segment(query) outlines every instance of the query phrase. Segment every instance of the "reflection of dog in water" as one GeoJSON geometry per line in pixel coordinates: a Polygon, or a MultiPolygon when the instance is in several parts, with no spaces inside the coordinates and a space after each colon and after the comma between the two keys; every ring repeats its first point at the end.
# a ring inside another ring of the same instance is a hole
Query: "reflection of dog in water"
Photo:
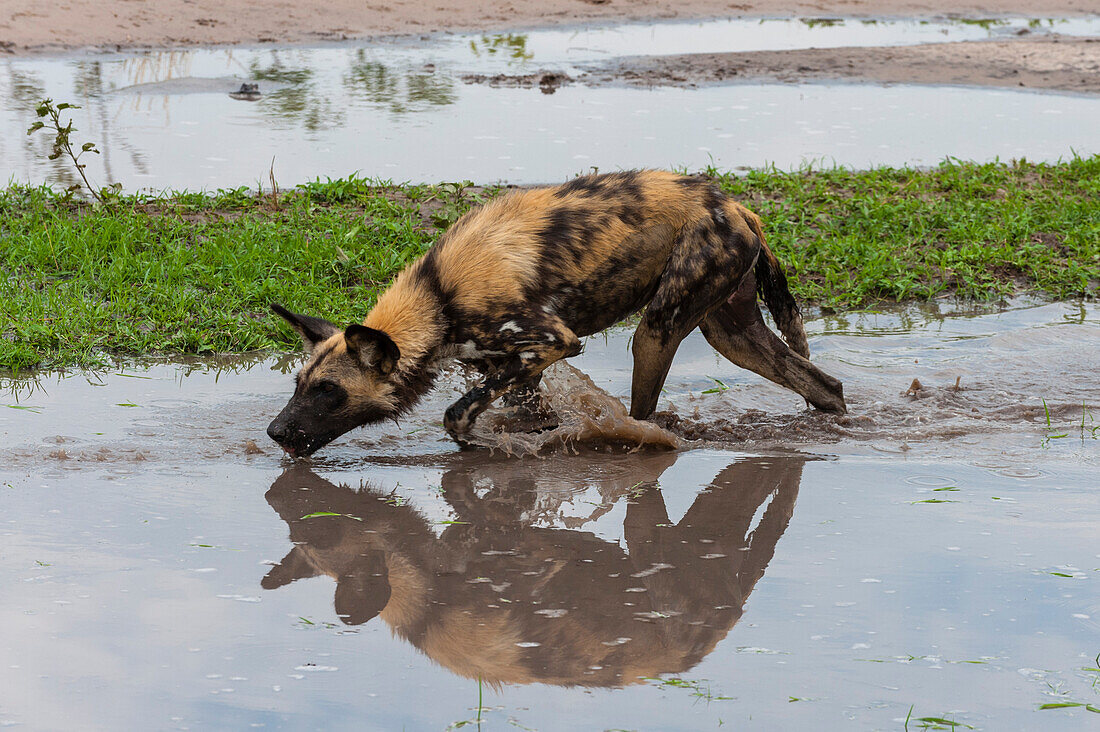
{"type": "Polygon", "coordinates": [[[422,514],[368,486],[359,491],[329,483],[301,466],[287,471],[271,486],[266,499],[288,524],[294,548],[262,581],[265,590],[323,574],[336,579],[335,610],[345,624],[359,625],[379,616],[400,636],[453,672],[494,684],[539,682],[559,685],[622,686],[659,674],[684,672],[699,663],[739,620],[747,597],[762,576],[793,511],[804,461],[786,458],[744,460],[728,466],[700,493],[680,521],[671,525],[657,478],[676,459],[673,454],[636,456],[618,465],[624,471],[599,485],[606,506],[625,498],[624,547],[584,531],[534,527],[530,519],[540,506],[540,485],[558,481],[569,465],[565,459],[518,466],[515,461],[461,468],[446,473],[441,488],[462,523],[449,524],[438,537],[422,514]],[[767,502],[756,528],[752,517],[767,502]],[[325,511],[340,515],[302,518],[325,511]]]}

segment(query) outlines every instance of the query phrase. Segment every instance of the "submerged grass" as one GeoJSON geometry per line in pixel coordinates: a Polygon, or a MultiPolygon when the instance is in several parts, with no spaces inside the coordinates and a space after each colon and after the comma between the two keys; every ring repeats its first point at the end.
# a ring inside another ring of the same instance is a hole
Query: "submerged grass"
{"type": "MultiPolygon", "coordinates": [[[[286,349],[297,345],[292,333],[267,311],[271,300],[342,323],[359,321],[394,274],[419,255],[462,213],[502,190],[457,184],[434,186],[400,185],[354,177],[306,184],[276,196],[257,196],[245,188],[216,192],[120,196],[110,209],[73,201],[49,189],[12,186],[0,192],[0,370],[16,370],[38,366],[101,366],[118,356],[286,349]]],[[[927,299],[944,293],[987,301],[1025,290],[1057,298],[1097,297],[1100,275],[1100,155],[1056,164],[977,164],[949,162],[930,170],[894,169],[785,172],[764,169],[741,175],[707,171],[717,184],[764,216],[770,244],[785,264],[793,291],[800,300],[837,309],[890,300],[927,299]]]]}

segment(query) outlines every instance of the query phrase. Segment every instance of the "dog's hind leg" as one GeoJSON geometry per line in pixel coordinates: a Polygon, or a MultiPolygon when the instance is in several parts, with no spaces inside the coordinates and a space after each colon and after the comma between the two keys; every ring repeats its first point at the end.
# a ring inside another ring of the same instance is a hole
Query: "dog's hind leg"
{"type": "Polygon", "coordinates": [[[717,208],[711,217],[680,233],[655,292],[648,305],[633,339],[634,364],[630,415],[636,419],[644,419],[650,416],[655,408],[673,358],[681,341],[700,324],[710,310],[723,301],[751,268],[759,249],[755,236],[743,221],[728,218],[723,210],[717,208]]]}
{"type": "Polygon", "coordinates": [[[711,312],[701,324],[701,330],[710,344],[729,360],[801,395],[814,407],[827,412],[842,413],[847,412],[841,382],[819,370],[809,360],[794,352],[775,334],[765,324],[756,299],[756,277],[750,270],[745,276],[738,288],[728,301],[711,312]]]}

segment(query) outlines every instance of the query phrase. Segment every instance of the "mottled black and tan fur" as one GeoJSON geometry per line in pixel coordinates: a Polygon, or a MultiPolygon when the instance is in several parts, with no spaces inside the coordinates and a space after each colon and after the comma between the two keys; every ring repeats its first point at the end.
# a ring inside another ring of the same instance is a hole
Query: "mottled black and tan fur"
{"type": "Polygon", "coordinates": [[[309,454],[354,427],[397,416],[411,408],[432,385],[439,369],[454,358],[479,368],[486,378],[447,410],[443,425],[460,445],[478,415],[503,394],[518,402],[533,400],[542,370],[554,362],[580,353],[580,340],[646,308],[633,339],[632,416],[641,420],[652,414],[677,346],[696,326],[727,359],[797,392],[820,410],[845,412],[841,383],[812,366],[800,313],[788,289],[782,268],[766,245],[758,218],[705,180],[664,172],[642,171],[580,177],[559,187],[513,192],[466,214],[419,260],[402,272],[361,324],[343,328],[273,306],[301,334],[312,356],[299,374],[295,395],[269,428],[269,435],[292,454],[309,454]],[[759,291],[787,341],[786,345],[766,327],[756,302],[759,291]]]}

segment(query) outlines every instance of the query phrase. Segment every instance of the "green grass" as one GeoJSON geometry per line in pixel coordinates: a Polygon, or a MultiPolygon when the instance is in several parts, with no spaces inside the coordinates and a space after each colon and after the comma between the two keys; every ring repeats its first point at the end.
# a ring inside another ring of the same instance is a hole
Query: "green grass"
{"type": "Polygon", "coordinates": [[[859,306],[883,300],[928,299],[945,293],[969,299],[991,300],[1026,291],[1060,299],[1097,296],[1100,277],[1100,155],[1052,165],[947,163],[931,170],[883,169],[861,172],[841,170],[788,174],[756,170],[744,176],[720,175],[721,185],[763,216],[770,244],[787,268],[793,290],[800,299],[836,308],[859,306]]]}
{"type": "Polygon", "coordinates": [[[47,189],[12,187],[0,193],[0,370],[36,366],[103,365],[111,355],[235,352],[296,347],[294,335],[271,315],[267,305],[276,300],[296,310],[327,315],[338,322],[358,322],[391,277],[432,243],[440,229],[490,191],[470,193],[458,186],[393,188],[353,179],[307,185],[279,197],[277,207],[270,197],[255,198],[242,188],[213,195],[173,194],[158,198],[126,197],[108,209],[71,203],[47,189]]]}
{"type": "MultiPolygon", "coordinates": [[[[74,202],[48,189],[13,186],[0,192],[0,370],[64,366],[105,366],[115,359],[157,354],[218,353],[297,348],[293,333],[267,311],[271,301],[342,323],[359,322],[392,276],[421,253],[467,208],[500,192],[457,185],[403,186],[353,178],[307,184],[277,196],[256,197],[244,188],[210,194],[125,195],[109,208],[74,202]]],[[[1032,292],[1055,298],[1097,297],[1100,271],[1100,155],[1052,165],[947,163],[931,170],[895,169],[784,172],[760,169],[742,176],[709,171],[718,184],[763,216],[770,244],[786,267],[792,290],[801,301],[835,309],[948,295],[991,301],[1013,293],[1032,292]]]]}

